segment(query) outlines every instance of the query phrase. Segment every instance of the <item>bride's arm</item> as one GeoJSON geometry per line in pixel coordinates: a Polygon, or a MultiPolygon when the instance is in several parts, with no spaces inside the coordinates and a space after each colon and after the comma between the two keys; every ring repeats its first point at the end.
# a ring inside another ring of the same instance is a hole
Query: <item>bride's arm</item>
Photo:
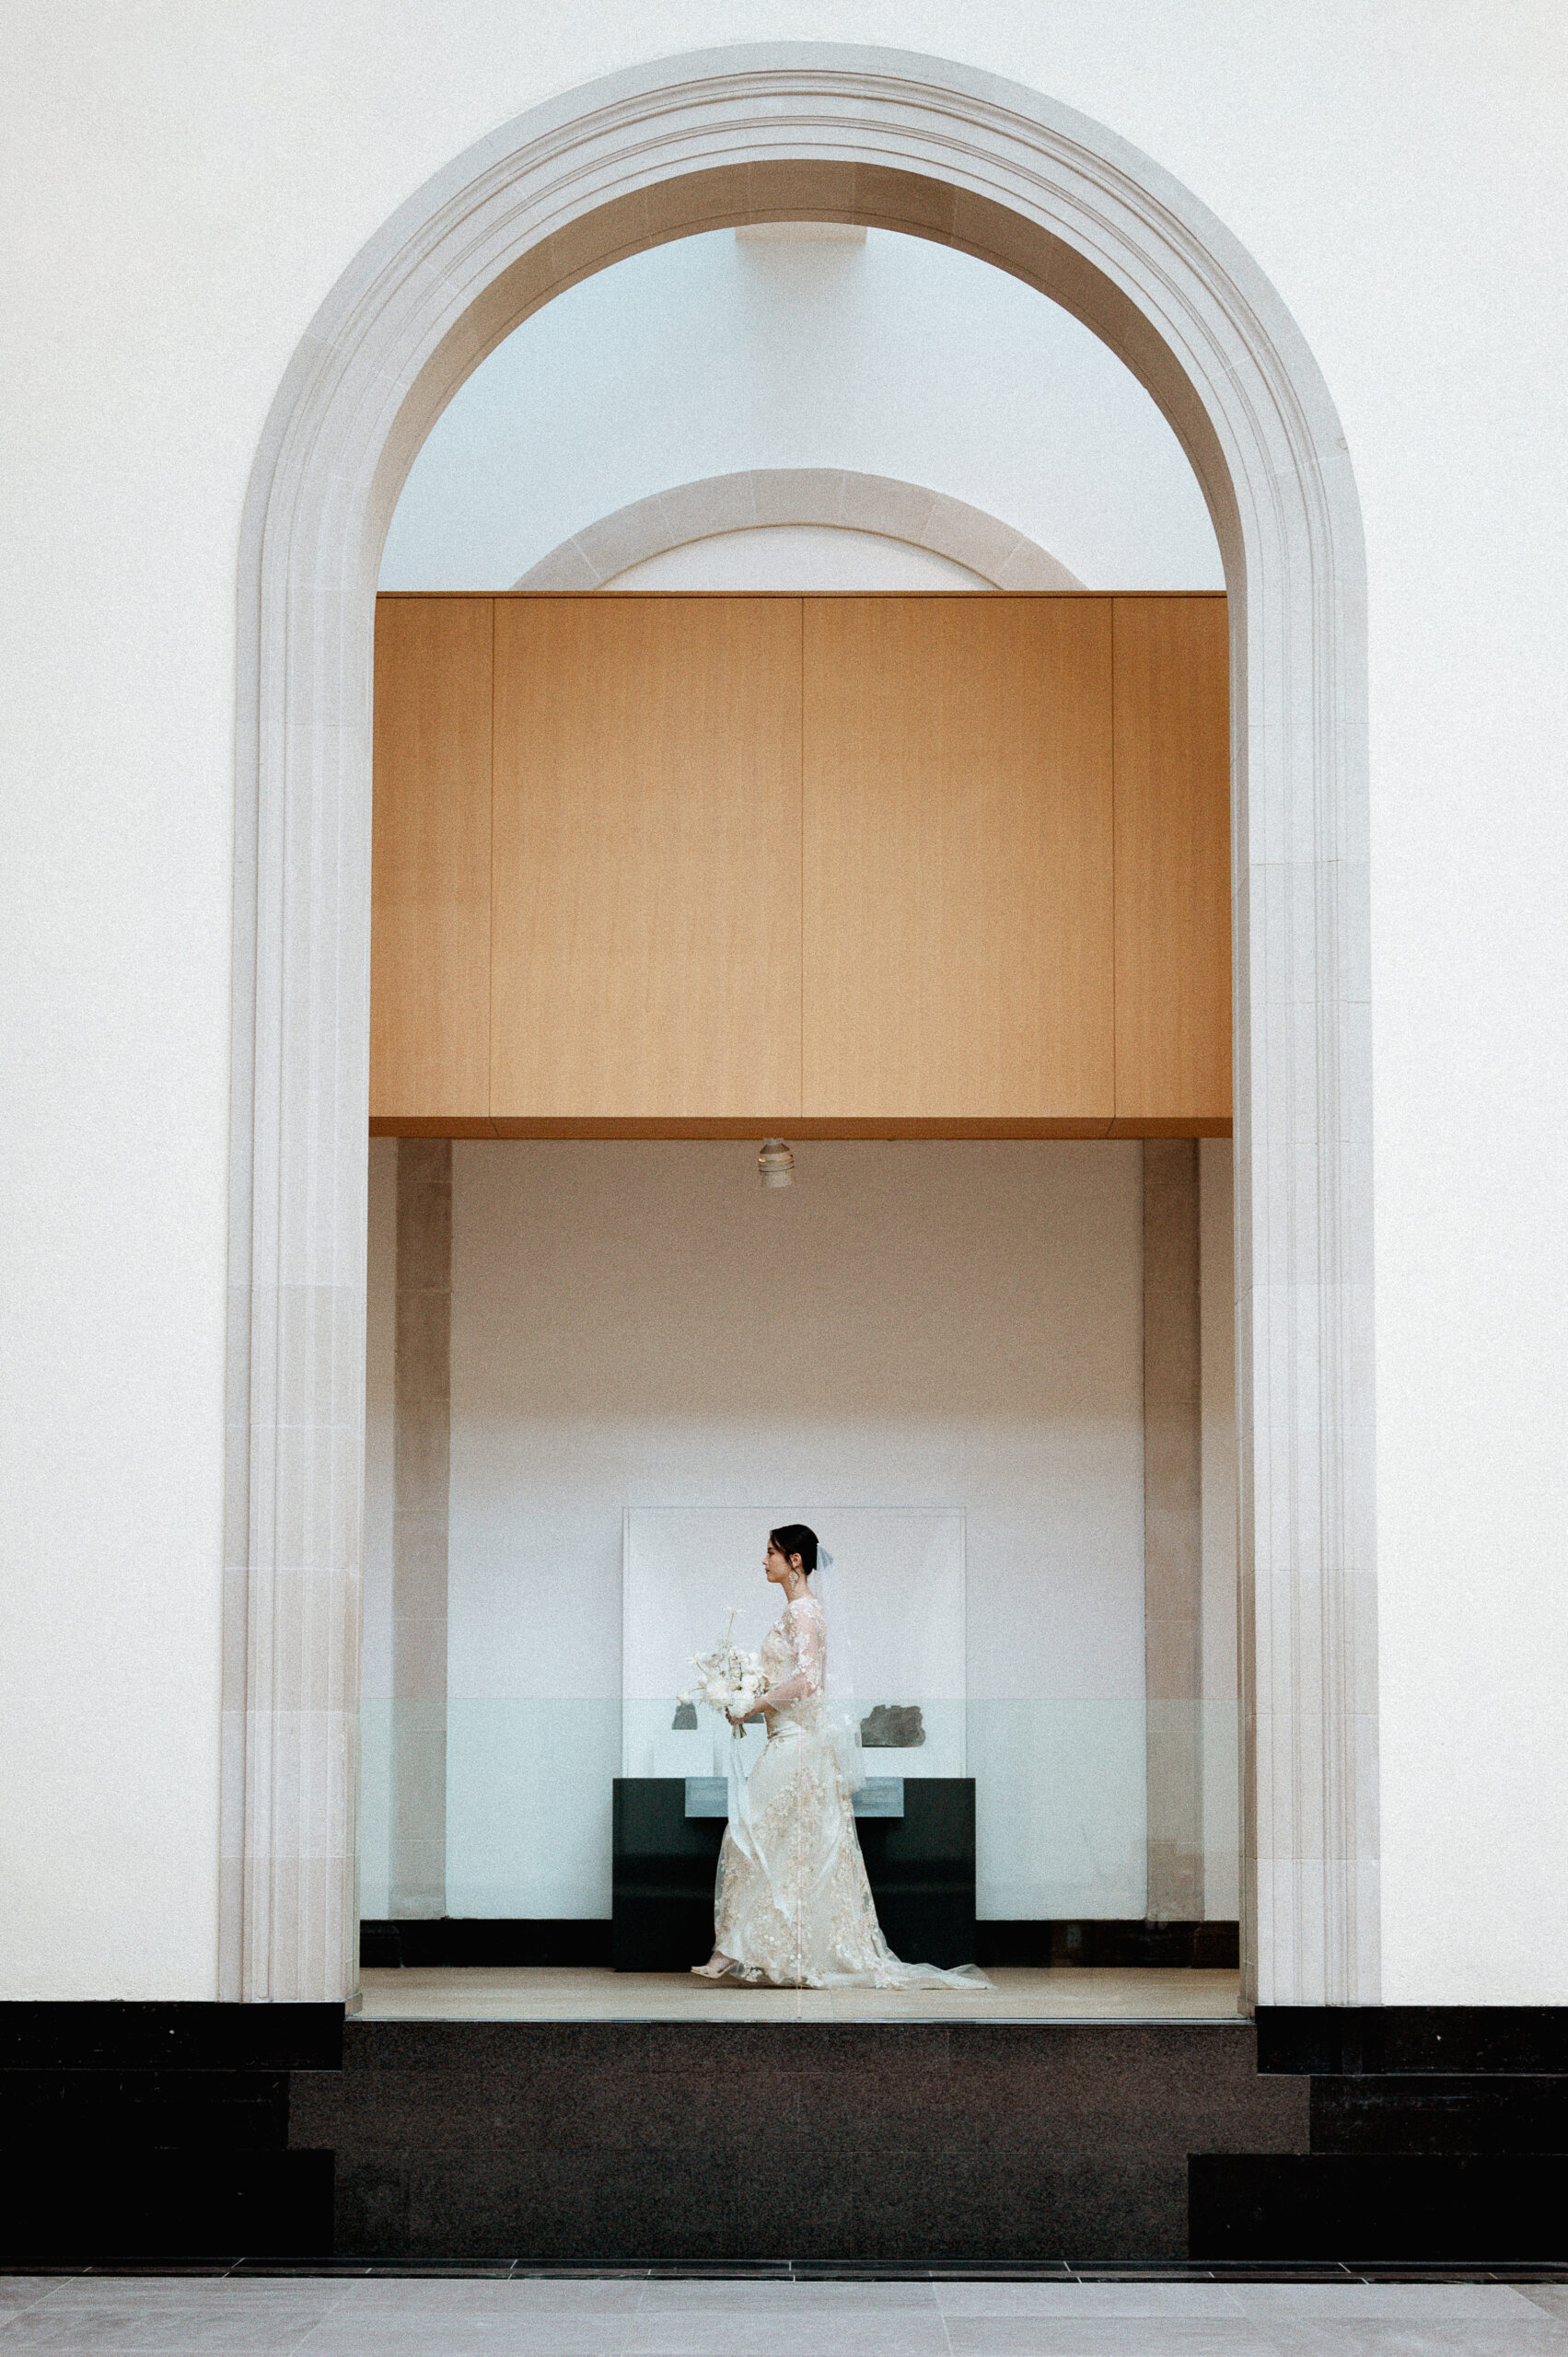
{"type": "Polygon", "coordinates": [[[766,1690],[746,1713],[738,1714],[730,1713],[731,1722],[738,1724],[760,1713],[772,1711],[814,1691],[813,1682],[802,1672],[766,1690]]]}
{"type": "Polygon", "coordinates": [[[770,1712],[799,1699],[810,1697],[821,1690],[823,1653],[820,1620],[814,1614],[797,1614],[791,1610],[784,1622],[796,1666],[796,1675],[767,1690],[746,1713],[730,1715],[732,1724],[738,1724],[761,1713],[770,1712]]]}

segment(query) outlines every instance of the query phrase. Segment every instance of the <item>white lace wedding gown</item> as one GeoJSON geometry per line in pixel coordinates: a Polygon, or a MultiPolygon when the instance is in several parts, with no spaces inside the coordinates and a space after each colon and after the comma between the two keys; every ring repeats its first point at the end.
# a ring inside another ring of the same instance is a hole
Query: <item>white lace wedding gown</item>
{"type": "Polygon", "coordinates": [[[953,1970],[904,1963],[891,1953],[879,1926],[860,1849],[851,1802],[830,1729],[824,1695],[828,1643],[821,1604],[809,1593],[788,1604],[760,1649],[768,1687],[781,1689],[781,1701],[767,1712],[768,1740],[749,1778],[732,1777],[729,1821],[721,1850],[715,1896],[715,1955],[726,1960],[729,1977],[787,1988],[857,1984],[894,1989],[929,1983],[971,1990],[992,1985],[972,1966],[953,1970]]]}

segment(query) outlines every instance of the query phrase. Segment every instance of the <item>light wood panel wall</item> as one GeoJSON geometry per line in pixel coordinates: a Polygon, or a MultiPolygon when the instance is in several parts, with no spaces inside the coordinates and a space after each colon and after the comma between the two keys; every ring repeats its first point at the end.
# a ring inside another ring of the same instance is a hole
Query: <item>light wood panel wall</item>
{"type": "Polygon", "coordinates": [[[493,598],[379,598],[376,620],[372,890],[371,1118],[446,1130],[455,1123],[489,1126],[493,598]]]}
{"type": "Polygon", "coordinates": [[[1118,598],[1114,600],[1115,654],[1116,965],[1116,1126],[1124,1134],[1156,1134],[1165,1124],[1228,1123],[1231,1114],[1231,981],[1227,606],[1220,598],[1118,598]]]}
{"type": "Polygon", "coordinates": [[[744,1136],[784,1126],[803,1136],[1199,1134],[1230,1127],[1228,736],[1225,599],[1206,597],[599,597],[384,598],[377,617],[372,1129],[406,1133],[744,1136]]]}
{"type": "Polygon", "coordinates": [[[1107,600],[983,598],[962,595],[813,598],[805,615],[805,1113],[1109,1120],[1113,1112],[1111,613],[1107,600]]]}
{"type": "Polygon", "coordinates": [[[629,597],[497,601],[490,1109],[495,1117],[794,1115],[800,1110],[800,603],[796,598],[629,597]]]}

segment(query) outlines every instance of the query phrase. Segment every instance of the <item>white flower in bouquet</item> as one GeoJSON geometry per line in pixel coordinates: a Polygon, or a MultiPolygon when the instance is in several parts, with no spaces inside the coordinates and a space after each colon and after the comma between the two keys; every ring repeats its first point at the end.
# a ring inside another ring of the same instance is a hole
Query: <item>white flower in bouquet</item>
{"type": "Polygon", "coordinates": [[[749,1712],[766,1689],[759,1654],[736,1647],[731,1641],[736,1613],[732,1610],[724,1641],[709,1652],[692,1656],[699,1677],[697,1683],[679,1699],[682,1701],[699,1701],[731,1719],[733,1734],[738,1738],[742,1731],[732,1721],[749,1712]]]}

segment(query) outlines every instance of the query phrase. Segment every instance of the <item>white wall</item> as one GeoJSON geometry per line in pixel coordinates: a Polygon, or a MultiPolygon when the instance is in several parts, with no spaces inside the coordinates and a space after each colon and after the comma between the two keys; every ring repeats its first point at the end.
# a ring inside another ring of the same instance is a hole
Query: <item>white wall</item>
{"type": "Polygon", "coordinates": [[[1224,586],[1217,548],[1197,483],[1170,429],[1130,371],[1067,313],[1000,271],[921,239],[874,229],[859,243],[746,239],[728,230],[699,236],[632,258],[572,288],[518,328],[471,376],[436,426],[412,470],[388,538],[381,579],[386,589],[505,588],[575,531],[635,499],[706,476],[769,467],[842,468],[913,482],[981,507],[1042,546],[1090,588],[1196,589],[1224,586]]]}
{"type": "Polygon", "coordinates": [[[759,1506],[772,1519],[798,1505],[958,1507],[967,1515],[969,1769],[978,1779],[980,1910],[984,1917],[1142,1914],[1144,1854],[1141,1148],[1135,1144],[797,1144],[796,1186],[772,1193],[757,1185],[754,1144],[526,1143],[455,1146],[449,1644],[448,1904],[453,1913],[608,1914],[610,1780],[621,1765],[622,1524],[626,1507],[759,1506]]]}
{"type": "Polygon", "coordinates": [[[214,1990],[236,563],[242,501],[268,406],[313,313],[365,239],[438,167],[536,100],[617,67],[711,42],[825,36],[943,53],[1035,87],[1112,126],[1193,189],[1275,283],[1338,401],[1366,514],[1370,599],[1385,1992],[1398,2002],[1568,2002],[1568,1879],[1562,1863],[1568,1588],[1561,1571],[1568,1480],[1559,1373],[1568,1356],[1568,1229],[1561,1212],[1568,1001],[1564,488],[1564,17],[1546,1],[1327,0],[1307,11],[1228,0],[842,1],[830,15],[794,0],[581,0],[520,17],[513,0],[464,0],[459,38],[436,0],[273,0],[252,11],[67,0],[11,25],[12,105],[1,159],[9,425],[3,451],[7,903],[0,927],[3,1158],[0,1722],[5,1994],[208,1997],[214,1990]]]}

